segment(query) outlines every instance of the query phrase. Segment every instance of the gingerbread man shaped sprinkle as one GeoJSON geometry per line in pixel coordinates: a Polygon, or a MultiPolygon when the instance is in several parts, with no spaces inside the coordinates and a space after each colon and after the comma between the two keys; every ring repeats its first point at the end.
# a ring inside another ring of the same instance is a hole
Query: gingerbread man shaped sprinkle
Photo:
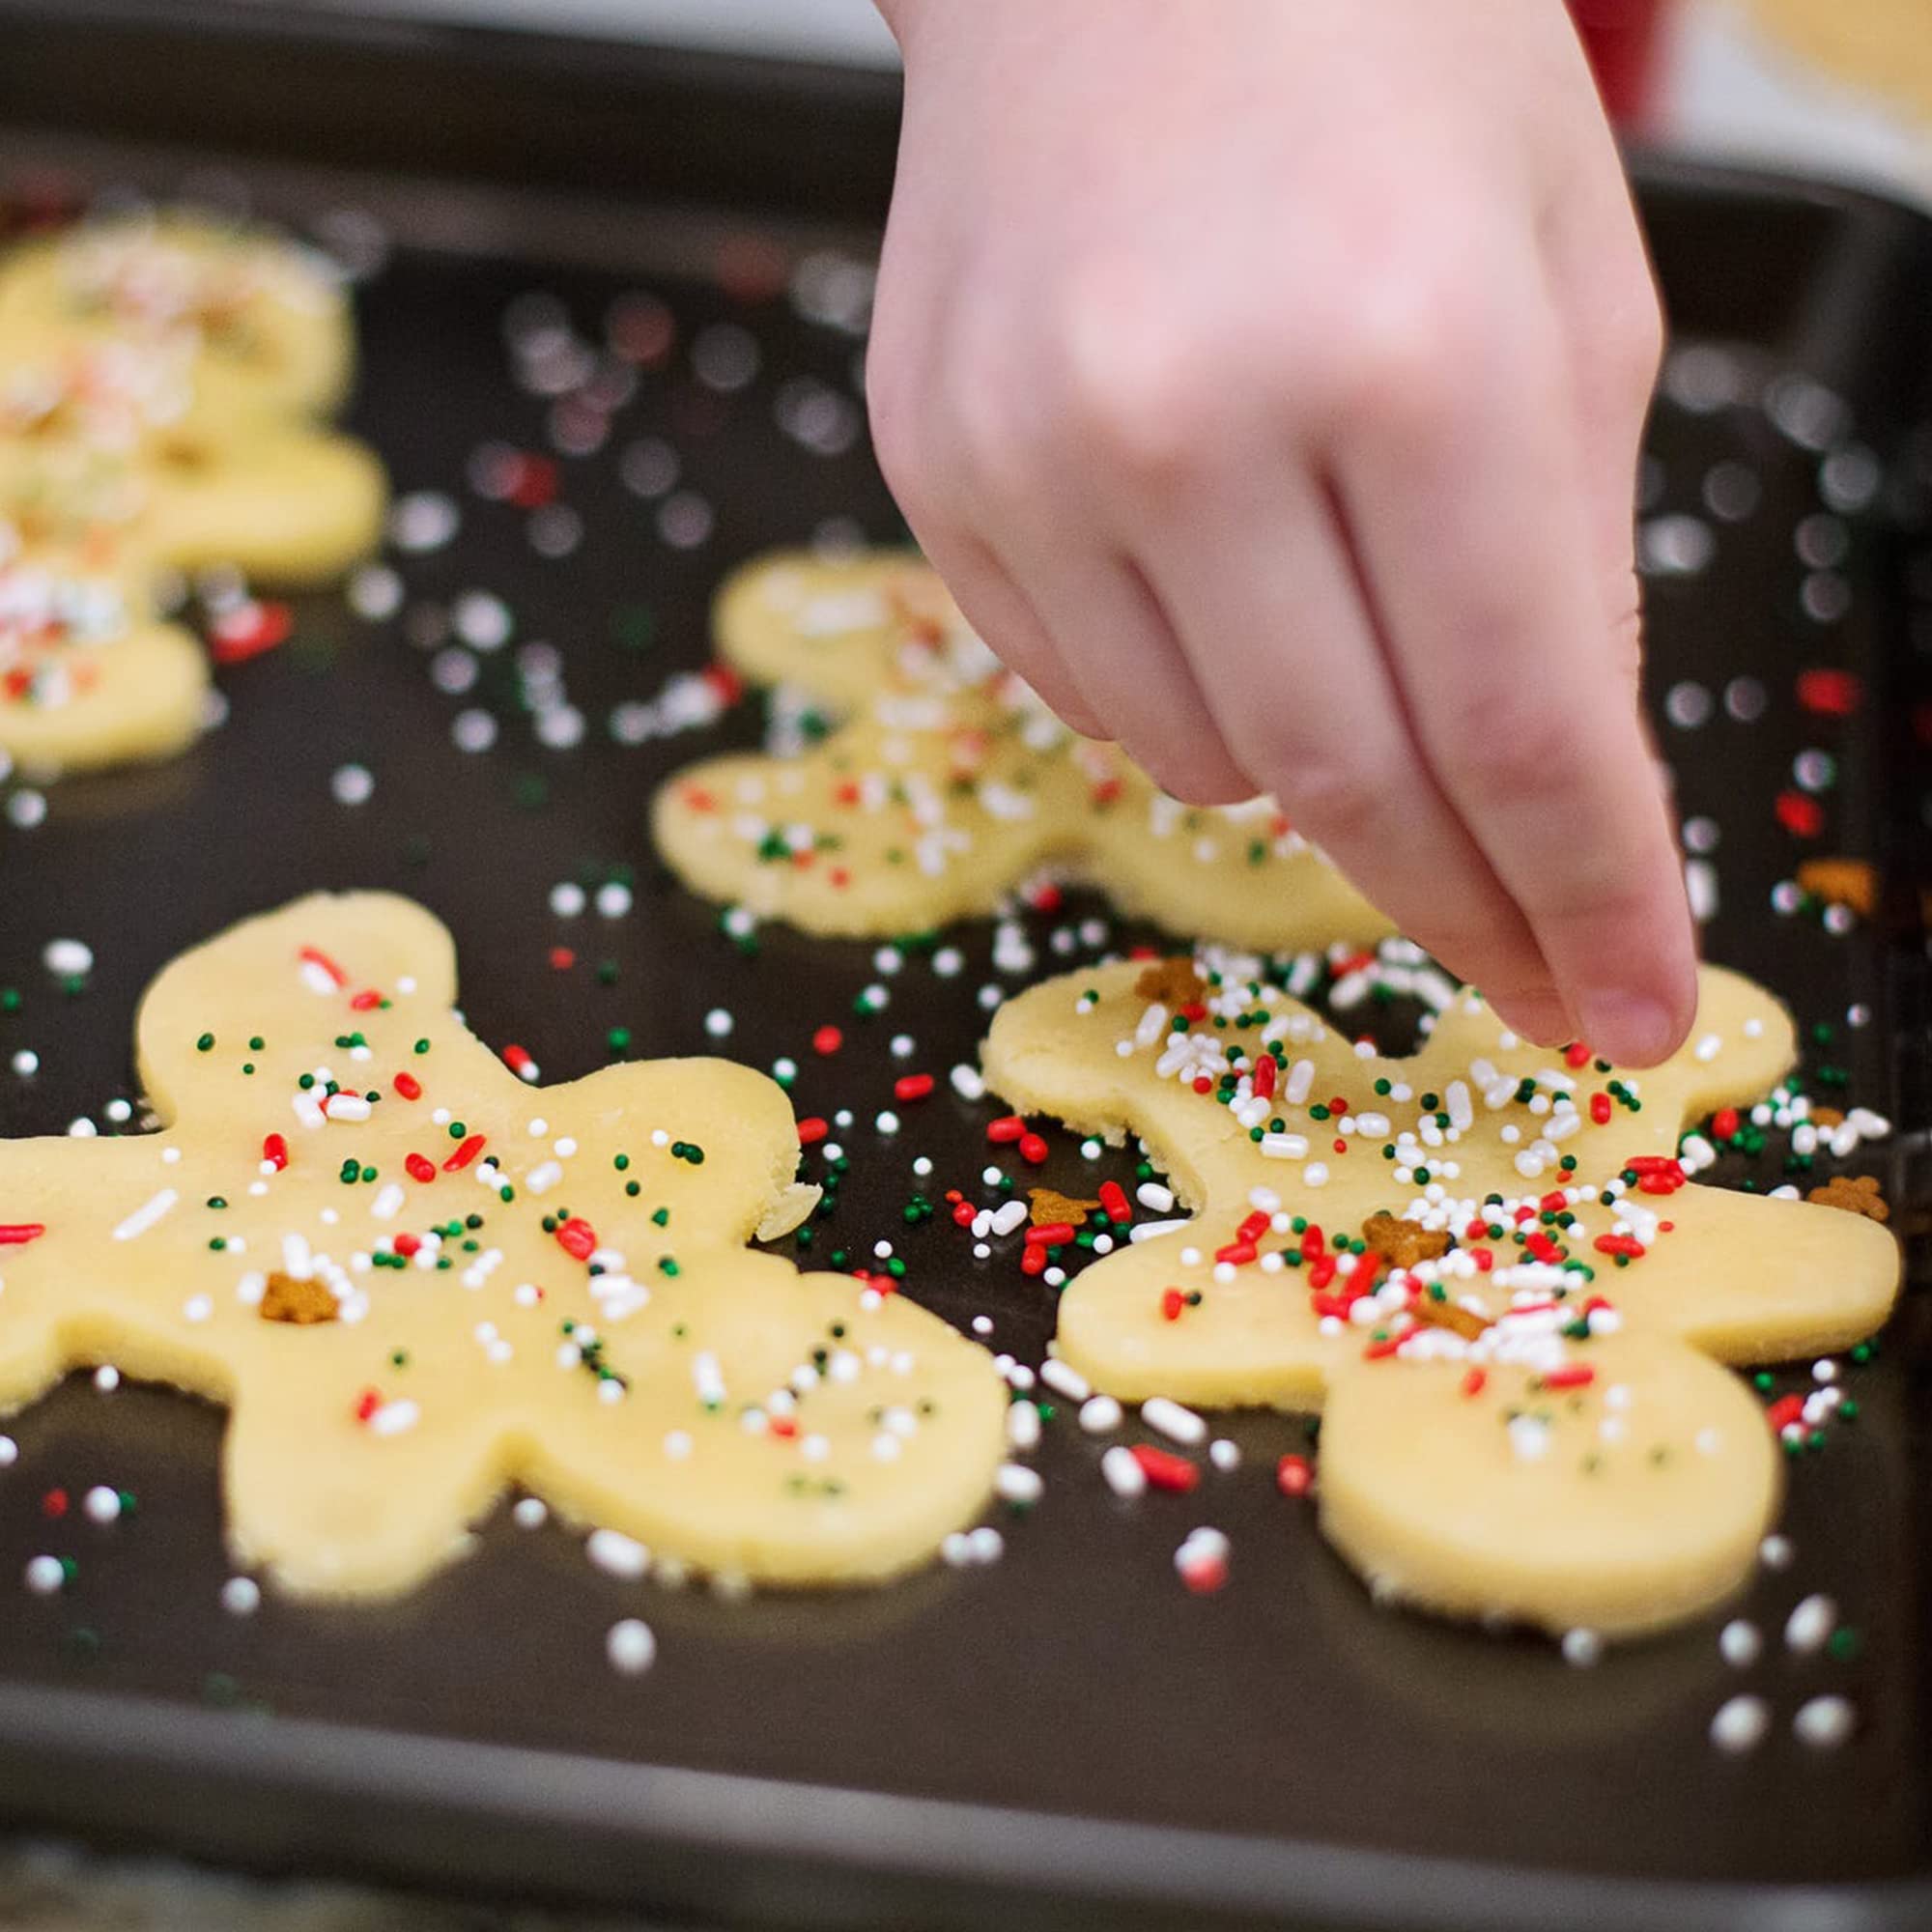
{"type": "Polygon", "coordinates": [[[982,1506],[1003,1451],[1005,1390],[986,1353],[876,1281],[796,1269],[744,1243],[797,1224],[816,1196],[794,1182],[797,1132],[781,1090],[752,1070],[705,1058],[625,1064],[547,1091],[517,1078],[453,1014],[454,951],[446,930],[413,902],[378,894],[307,897],[183,954],[153,982],[138,1014],[139,1069],[164,1130],[128,1138],[0,1140],[0,1407],[19,1407],[70,1369],[104,1363],[228,1405],[223,1484],[233,1550],[293,1594],[349,1598],[403,1591],[464,1549],[466,1527],[519,1483],[569,1519],[636,1540],[638,1559],[777,1584],[879,1579],[920,1561],[982,1506]]]}
{"type": "Polygon", "coordinates": [[[1269,800],[1218,809],[1190,809],[1162,792],[1117,749],[1074,736],[974,636],[930,569],[910,554],[880,552],[835,563],[793,553],[753,561],[728,581],[717,600],[717,640],[725,664],[752,681],[798,692],[842,720],[824,740],[780,755],[724,756],[689,769],[659,792],[652,826],[664,859],[695,892],[826,935],[892,935],[988,912],[1037,867],[1092,879],[1121,906],[1176,931],[1272,950],[1379,937],[1390,928],[1293,831],[1269,800]]]}
{"type": "Polygon", "coordinates": [[[983,1054],[988,1082],[1015,1105],[1115,1139],[1138,1133],[1196,1217],[1145,1231],[1072,1279],[1059,1304],[1059,1350],[1073,1369],[1118,1398],[1322,1410],[1320,1501],[1324,1533],[1380,1594],[1439,1612],[1623,1636],[1662,1627],[1717,1604],[1745,1578],[1780,1494],[1781,1455],[1762,1410],[1725,1367],[1804,1357],[1853,1344],[1882,1324],[1897,1292],[1899,1254],[1886,1230],[1861,1213],[1700,1185],[1690,1179],[1709,1145],[1679,1136],[1707,1111],[1763,1094],[1796,1059],[1791,1019],[1768,994],[1735,975],[1706,966],[1690,1043],[1654,1071],[1621,1074],[1578,1045],[1555,1054],[1518,1041],[1472,993],[1456,999],[1414,1058],[1385,1060],[1347,1039],[1264,977],[1259,961],[1209,949],[1159,974],[1123,962],[1036,986],[1000,1009],[983,1054]]]}

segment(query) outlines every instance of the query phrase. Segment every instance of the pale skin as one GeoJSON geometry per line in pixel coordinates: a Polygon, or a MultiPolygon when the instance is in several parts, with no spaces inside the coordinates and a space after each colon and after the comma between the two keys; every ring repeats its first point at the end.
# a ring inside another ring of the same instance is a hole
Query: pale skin
{"type": "Polygon", "coordinates": [[[915,533],[980,634],[1079,731],[1120,741],[1168,790],[1202,804],[1268,792],[1379,906],[1540,1044],[1581,1037],[1620,1064],[1653,1065],[1683,1040],[1695,1009],[1694,944],[1666,802],[1636,705],[1639,620],[1633,554],[1634,469],[1662,340],[1658,301],[1620,163],[1560,0],[878,0],[906,59],[905,123],[867,378],[877,452],[915,533]]]}

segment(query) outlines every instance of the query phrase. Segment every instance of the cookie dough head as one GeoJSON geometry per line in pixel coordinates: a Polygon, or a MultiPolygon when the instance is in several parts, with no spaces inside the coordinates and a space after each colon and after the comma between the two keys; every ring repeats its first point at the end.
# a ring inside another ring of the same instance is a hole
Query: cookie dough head
{"type": "Polygon", "coordinates": [[[202,406],[202,363],[178,337],[146,344],[118,340],[72,342],[45,327],[0,322],[0,513],[38,541],[73,549],[109,547],[118,556],[186,570],[229,562],[261,581],[295,585],[327,581],[378,542],[386,489],[382,468],[365,446],[312,425],[304,416],[214,411],[202,406]]]}
{"type": "Polygon", "coordinates": [[[200,726],[209,680],[205,655],[192,636],[153,616],[136,582],[55,551],[28,551],[0,524],[0,751],[20,767],[37,772],[72,771],[172,754],[192,740],[200,726]]]}
{"type": "Polygon", "coordinates": [[[17,245],[0,263],[0,327],[44,328],[82,348],[130,340],[149,348],[188,348],[197,366],[192,415],[225,427],[258,417],[321,416],[336,410],[346,393],[353,369],[354,329],[349,305],[334,267],[314,251],[264,232],[187,216],[133,216],[84,223],[65,233],[17,245]]]}
{"type": "Polygon", "coordinates": [[[1325,1409],[1321,1476],[1324,1526],[1350,1562],[1391,1595],[1459,1615],[1505,1615],[1558,1632],[1581,1624],[1614,1635],[1659,1627],[1719,1600],[1742,1581],[1779,1491],[1777,1447],[1748,1395],[1715,1363],[1763,1363],[1847,1346],[1882,1323],[1895,1296],[1899,1256],[1885,1230],[1857,1213],[1697,1186],[1676,1159],[1679,1133],[1713,1107],[1758,1097],[1795,1060],[1790,1016],[1738,975],[1702,969],[1698,1027],[1666,1065],[1636,1075],[1520,1043],[1472,994],[1456,998],[1413,1059],[1371,1058],[1260,976],[1259,962],[1209,950],[1194,961],[1112,965],[1033,988],[1000,1009],[984,1051],[988,1080],[1009,1101],[1089,1133],[1139,1133],[1197,1217],[1179,1230],[1121,1247],[1071,1281],[1059,1301],[1061,1352],[1097,1387],[1123,1398],[1325,1409]]]}
{"type": "Polygon", "coordinates": [[[711,760],[686,771],[658,794],[652,830],[665,859],[694,891],[828,935],[891,935],[991,911],[1035,869],[1045,865],[1094,880],[1123,908],[1185,932],[1208,931],[1269,949],[1379,936],[1389,927],[1295,833],[1265,799],[1228,809],[1189,809],[1162,793],[1116,749],[1074,737],[973,636],[931,570],[910,554],[881,552],[832,563],[798,552],[751,563],[725,583],[717,603],[718,646],[726,662],[754,682],[787,687],[842,721],[823,742],[787,756],[748,755],[711,760]]]}
{"type": "Polygon", "coordinates": [[[744,1245],[756,1230],[795,1226],[816,1195],[795,1185],[796,1129],[781,1091],[751,1070],[707,1059],[625,1065],[542,1092],[520,1082],[455,1019],[452,942],[427,912],[385,895],[308,897],[183,955],[156,980],[139,1012],[139,1065],[167,1130],[122,1140],[0,1142],[0,1197],[17,1221],[0,1257],[0,1402],[28,1401],[65,1367],[103,1361],[230,1403],[225,1502],[236,1553],[302,1595],[371,1595],[405,1589],[464,1548],[466,1526],[513,1482],[539,1492],[568,1519],[618,1529],[679,1565],[789,1585],[881,1578],[921,1561],[983,1505],[1004,1445],[1005,1388],[985,1353],[910,1303],[843,1275],[808,1275],[744,1245]]]}

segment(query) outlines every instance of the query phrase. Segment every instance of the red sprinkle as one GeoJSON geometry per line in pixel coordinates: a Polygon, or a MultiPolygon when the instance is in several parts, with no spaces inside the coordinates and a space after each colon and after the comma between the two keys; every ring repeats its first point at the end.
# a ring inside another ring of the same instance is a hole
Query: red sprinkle
{"type": "Polygon", "coordinates": [[[573,949],[561,945],[551,948],[548,955],[549,963],[553,970],[561,972],[570,970],[575,964],[577,956],[573,949]]]}
{"type": "Polygon", "coordinates": [[[460,1171],[469,1167],[485,1145],[486,1137],[480,1134],[471,1134],[460,1143],[456,1150],[442,1164],[445,1172],[460,1171]]]}
{"type": "Polygon", "coordinates": [[[1181,1291],[1173,1286],[1164,1291],[1160,1298],[1160,1308],[1163,1319],[1169,1321],[1179,1321],[1185,1308],[1185,1298],[1181,1291]]]}
{"type": "Polygon", "coordinates": [[[930,1095],[934,1090],[934,1077],[928,1073],[903,1075],[895,1082],[894,1091],[895,1099],[901,1102],[908,1102],[923,1099],[930,1095]]]}
{"type": "Polygon", "coordinates": [[[1047,1265],[1046,1252],[1043,1247],[1030,1245],[1023,1248],[1020,1264],[1022,1273],[1032,1277],[1043,1273],[1047,1265]]]}
{"type": "MultiPolygon", "coordinates": [[[[270,1133],[265,1137],[262,1151],[263,1161],[278,1172],[285,1170],[289,1164],[290,1154],[285,1137],[279,1133],[270,1133]]],[[[0,1231],[0,1240],[4,1240],[4,1231],[0,1231]]]]}
{"type": "Polygon", "coordinates": [[[1595,1379],[1595,1369],[1587,1365],[1571,1365],[1548,1371],[1542,1378],[1544,1388],[1551,1390],[1565,1390],[1589,1386],[1595,1379]]]}
{"type": "Polygon", "coordinates": [[[1461,1392],[1464,1398],[1473,1398],[1481,1394],[1487,1383],[1487,1371],[1481,1367],[1474,1367],[1467,1371],[1462,1381],[1461,1392]]]}
{"type": "Polygon", "coordinates": [[[395,1074],[392,1084],[395,1092],[404,1098],[412,1101],[420,1099],[423,1092],[420,1082],[411,1073],[405,1071],[395,1074]]]}
{"type": "Polygon", "coordinates": [[[315,965],[329,977],[336,987],[340,988],[347,983],[347,975],[335,961],[318,949],[311,947],[304,947],[299,950],[298,956],[303,962],[315,965]]]}
{"type": "Polygon", "coordinates": [[[812,1034],[811,1042],[812,1051],[822,1057],[828,1057],[838,1052],[843,1043],[842,1032],[836,1026],[828,1024],[820,1027],[812,1034]]]}
{"type": "Polygon", "coordinates": [[[998,1118],[989,1122],[985,1130],[985,1137],[989,1143],[1005,1145],[1018,1142],[1027,1132],[1024,1121],[1017,1114],[998,1118]]]}
{"type": "Polygon", "coordinates": [[[405,1232],[397,1235],[394,1238],[393,1245],[394,1251],[406,1259],[413,1258],[420,1250],[422,1245],[421,1237],[413,1233],[405,1232]]]}
{"type": "Polygon", "coordinates": [[[1788,790],[1778,794],[1774,807],[1778,823],[1795,836],[1803,838],[1816,837],[1822,832],[1824,825],[1824,810],[1816,800],[1803,793],[1788,790]]]}
{"type": "Polygon", "coordinates": [[[1163,1492],[1180,1493],[1191,1492],[1197,1487],[1200,1477],[1198,1468],[1183,1457],[1149,1444],[1132,1445],[1130,1452],[1139,1464],[1150,1487],[1163,1492]]]}
{"type": "Polygon", "coordinates": [[[1219,1555],[1191,1557],[1179,1570],[1181,1580],[1190,1593],[1197,1595],[1214,1594],[1226,1585],[1229,1573],[1227,1559],[1219,1555]]]}
{"type": "Polygon", "coordinates": [[[1571,1043],[1565,1048],[1564,1055],[1566,1063],[1573,1069],[1579,1068],[1586,1065],[1592,1057],[1591,1049],[1581,1039],[1571,1043]]]}
{"type": "Polygon", "coordinates": [[[1393,1356],[1398,1350],[1405,1337],[1393,1335],[1368,1345],[1363,1351],[1365,1360],[1379,1360],[1393,1356]]]}
{"type": "Polygon", "coordinates": [[[1615,1256],[1621,1255],[1631,1259],[1640,1259],[1648,1250],[1633,1236],[1607,1233],[1595,1237],[1592,1245],[1596,1251],[1615,1256]]]}
{"type": "Polygon", "coordinates": [[[577,1261],[586,1262],[595,1251],[598,1244],[594,1230],[589,1223],[581,1217],[572,1216],[556,1229],[556,1240],[577,1261]]]}
{"type": "Polygon", "coordinates": [[[353,1411],[358,1422],[366,1423],[382,1406],[383,1399],[379,1391],[373,1388],[366,1388],[357,1399],[353,1411]]]}
{"type": "Polygon", "coordinates": [[[1608,1094],[1603,1092],[1599,1092],[1591,1095],[1589,1102],[1589,1112],[1592,1122],[1599,1125],[1607,1124],[1612,1117],[1612,1103],[1608,1094]]]}
{"type": "Polygon", "coordinates": [[[534,1063],[531,1055],[519,1044],[511,1043],[503,1048],[501,1057],[511,1071],[523,1078],[526,1069],[533,1067],[534,1063]]]}
{"type": "Polygon", "coordinates": [[[1297,1454],[1285,1454],[1278,1460],[1275,1475],[1276,1485],[1281,1493],[1292,1498],[1305,1497],[1314,1484],[1314,1470],[1307,1457],[1297,1454]]]}
{"type": "Polygon", "coordinates": [[[374,989],[365,989],[353,996],[350,1004],[354,1011],[369,1011],[377,1009],[382,1005],[382,994],[374,989]]]}
{"type": "Polygon", "coordinates": [[[60,1488],[48,1490],[43,1496],[41,1505],[43,1516],[50,1520],[59,1520],[67,1515],[70,1505],[70,1499],[67,1490],[60,1488]]]}
{"type": "Polygon", "coordinates": [[[0,1246],[23,1246],[43,1236],[45,1232],[44,1224],[30,1223],[26,1224],[0,1224],[0,1246]]]}
{"type": "Polygon", "coordinates": [[[1276,1064],[1271,1054],[1263,1054],[1256,1060],[1252,1077],[1253,1094],[1258,1097],[1264,1098],[1271,1097],[1274,1090],[1276,1074],[1276,1064]]]}
{"type": "Polygon", "coordinates": [[[1814,668],[1801,672],[1797,680],[1797,695],[1802,707],[1817,715],[1839,717],[1849,716],[1858,709],[1861,696],[1861,684],[1858,676],[1850,671],[1828,668],[1814,668]]]}
{"type": "Polygon", "coordinates": [[[1077,1231],[1071,1223],[1058,1222],[1038,1224],[1029,1228],[1025,1237],[1025,1245],[1042,1247],[1060,1245],[1073,1240],[1077,1231]]]}
{"type": "Polygon", "coordinates": [[[1048,1143],[1037,1133],[1028,1132],[1022,1135],[1018,1142],[1018,1151],[1023,1160],[1032,1165],[1039,1165],[1045,1161],[1049,1152],[1048,1143]]]}
{"type": "Polygon", "coordinates": [[[429,1183],[435,1181],[437,1170],[433,1162],[426,1156],[418,1152],[412,1151],[406,1156],[405,1167],[410,1176],[418,1182],[429,1183]]]}
{"type": "Polygon", "coordinates": [[[829,1133],[829,1122],[822,1117],[807,1117],[799,1120],[797,1125],[798,1139],[802,1147],[811,1146],[826,1139],[829,1133]]]}
{"type": "Polygon", "coordinates": [[[951,1211],[955,1225],[969,1229],[977,1217],[976,1210],[971,1203],[961,1199],[954,1204],[951,1211]]]}
{"type": "Polygon", "coordinates": [[[1727,1106],[1719,1110],[1713,1118],[1712,1126],[1714,1137],[1720,1141],[1730,1141],[1740,1131],[1741,1118],[1736,1107],[1727,1106]]]}
{"type": "Polygon", "coordinates": [[[1108,1179],[1099,1184],[1098,1195],[1102,1209],[1115,1224],[1127,1223],[1131,1218],[1131,1208],[1124,1190],[1118,1181],[1108,1179]]]}
{"type": "Polygon", "coordinates": [[[1766,1409],[1767,1422],[1775,1433],[1802,1421],[1804,1399],[1794,1392],[1779,1398],[1766,1409]]]}
{"type": "Polygon", "coordinates": [[[210,629],[211,653],[218,665],[235,665],[264,654],[286,640],[293,629],[293,613],[286,604],[249,601],[223,614],[210,629]]]}

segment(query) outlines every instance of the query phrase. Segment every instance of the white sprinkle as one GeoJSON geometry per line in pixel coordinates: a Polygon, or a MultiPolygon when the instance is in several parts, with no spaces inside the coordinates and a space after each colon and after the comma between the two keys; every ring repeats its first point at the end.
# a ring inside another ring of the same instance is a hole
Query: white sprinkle
{"type": "Polygon", "coordinates": [[[1101,1460],[1101,1473],[1112,1492],[1123,1498],[1134,1498],[1143,1494],[1147,1486],[1146,1475],[1139,1462],[1125,1446],[1117,1445],[1106,1451],[1101,1460]]]}
{"type": "Polygon", "coordinates": [[[1740,1755],[1751,1751],[1761,1743],[1769,1727],[1769,1710],[1764,1700],[1756,1695],[1744,1694],[1729,1698],[1714,1715],[1709,1730],[1712,1745],[1727,1753],[1740,1755]]]}
{"type": "Polygon", "coordinates": [[[1208,1452],[1209,1460],[1214,1468],[1223,1472],[1231,1472],[1239,1467],[1242,1458],[1238,1445],[1231,1438],[1215,1438],[1210,1444],[1208,1452]]]}
{"type": "Polygon", "coordinates": [[[81,978],[91,973],[94,963],[94,952],[84,942],[73,938],[55,938],[47,943],[43,953],[43,963],[50,974],[61,979],[81,978]]]}
{"type": "Polygon", "coordinates": [[[1046,1385],[1071,1402],[1084,1403],[1091,1394],[1091,1383],[1068,1364],[1057,1357],[1049,1357],[1040,1367],[1039,1378],[1046,1385]]]}
{"type": "Polygon", "coordinates": [[[541,1527],[548,1520],[549,1511],[542,1499],[534,1496],[526,1496],[518,1500],[511,1510],[512,1520],[517,1527],[526,1530],[533,1530],[541,1527]]]}
{"type": "Polygon", "coordinates": [[[0,1467],[10,1467],[16,1462],[18,1453],[17,1444],[12,1436],[0,1435],[0,1467]]]}
{"type": "Polygon", "coordinates": [[[368,802],[375,790],[375,778],[365,766],[350,763],[337,768],[330,780],[331,792],[337,803],[347,807],[358,807],[368,802]]]}
{"type": "Polygon", "coordinates": [[[586,1554],[595,1567],[624,1580],[634,1580],[643,1577],[649,1568],[649,1553],[644,1545],[614,1529],[601,1528],[592,1532],[585,1542],[586,1554]]]}
{"type": "Polygon", "coordinates": [[[1023,1505],[1037,1501],[1043,1492],[1044,1483],[1037,1471],[1023,1465],[1012,1463],[1002,1463],[996,1473],[994,1490],[1002,1499],[1011,1503],[1023,1505]]]}
{"type": "Polygon", "coordinates": [[[262,1594],[259,1584],[253,1579],[242,1575],[226,1579],[219,1594],[219,1600],[224,1610],[235,1616],[250,1616],[259,1608],[262,1594]]]}
{"type": "Polygon", "coordinates": [[[1813,1594],[1803,1599],[1791,1612],[1784,1629],[1784,1639],[1788,1649],[1800,1654],[1811,1654],[1822,1648],[1836,1626],[1838,1614],[1836,1603],[1825,1594],[1813,1594]]]}
{"type": "Polygon", "coordinates": [[[549,895],[550,911],[557,918],[569,919],[580,916],[585,908],[586,896],[582,887],[573,882],[565,881],[554,886],[549,895]]]}
{"type": "Polygon", "coordinates": [[[606,1639],[607,1657],[612,1668],[620,1674],[630,1676],[639,1675],[650,1667],[657,1654],[657,1643],[651,1629],[639,1619],[622,1619],[611,1627],[606,1639]]]}
{"type": "Polygon", "coordinates": [[[1007,1414],[1007,1438],[1010,1447],[1022,1454],[1037,1447],[1041,1433],[1039,1410],[1032,1401],[1020,1400],[1009,1404],[1007,1414]]]}
{"type": "Polygon", "coordinates": [[[392,1181],[384,1185],[371,1203],[371,1217],[381,1220],[392,1219],[401,1209],[406,1200],[405,1191],[399,1183],[392,1181]]]}
{"type": "Polygon", "coordinates": [[[961,1062],[952,1067],[949,1078],[955,1093],[969,1101],[976,1101],[983,1096],[985,1090],[984,1080],[978,1068],[961,1062]]]}
{"type": "Polygon", "coordinates": [[[727,1037],[733,1030],[734,1018],[728,1010],[717,1007],[706,1013],[704,1025],[707,1036],[714,1038],[727,1037]]]}
{"type": "Polygon", "coordinates": [[[1175,1196],[1171,1189],[1160,1183],[1150,1180],[1140,1184],[1136,1191],[1136,1198],[1140,1205],[1156,1213],[1166,1214],[1171,1212],[1175,1205],[1175,1196]]]}
{"type": "Polygon", "coordinates": [[[27,1588],[36,1595],[50,1596],[63,1588],[66,1580],[66,1573],[59,1559],[49,1554],[41,1554],[31,1558],[25,1567],[24,1579],[27,1588]]]}
{"type": "Polygon", "coordinates": [[[413,1400],[400,1399],[382,1404],[369,1415],[366,1425],[372,1434],[385,1438],[408,1432],[415,1427],[420,1419],[419,1406],[413,1400]]]}
{"type": "Polygon", "coordinates": [[[1513,1417],[1506,1426],[1511,1449],[1518,1459],[1525,1462],[1540,1460],[1548,1453],[1550,1429],[1541,1417],[1524,1413],[1513,1417]]]}
{"type": "Polygon", "coordinates": [[[98,1392],[109,1395],[119,1389],[121,1379],[120,1371],[111,1365],[104,1365],[97,1369],[93,1379],[94,1385],[98,1392]]]}
{"type": "Polygon", "coordinates": [[[1565,1662],[1575,1667],[1591,1667],[1601,1660],[1604,1648],[1601,1636],[1593,1630],[1583,1627],[1576,1627],[1566,1633],[1561,1643],[1561,1649],[1565,1662]]]}
{"type": "Polygon", "coordinates": [[[1119,1402],[1111,1396],[1095,1395],[1082,1404],[1078,1416],[1080,1428],[1088,1434],[1107,1434],[1119,1428],[1122,1419],[1122,1410],[1119,1402]]]}
{"type": "Polygon", "coordinates": [[[1025,1201],[1009,1200],[993,1211],[991,1222],[991,1233],[1003,1236],[1009,1235],[1017,1229],[1028,1217],[1029,1209],[1025,1201]]]}
{"type": "Polygon", "coordinates": [[[134,1239],[148,1232],[169,1212],[179,1200],[178,1190],[164,1187],[117,1226],[113,1232],[113,1238],[118,1241],[134,1239]]]}
{"type": "Polygon", "coordinates": [[[1811,1698],[1799,1708],[1793,1719],[1793,1734],[1799,1741],[1814,1748],[1836,1748],[1848,1741],[1856,1728],[1856,1715],[1850,1703],[1842,1696],[1827,1694],[1811,1698]]]}
{"type": "Polygon", "coordinates": [[[101,1524],[111,1523],[122,1515],[122,1504],[119,1492],[103,1485],[97,1485],[88,1491],[83,1501],[83,1509],[92,1521],[101,1524]]]}
{"type": "Polygon", "coordinates": [[[1196,1446],[1208,1437],[1208,1424],[1199,1414],[1165,1397],[1153,1397],[1143,1403],[1140,1411],[1143,1422],[1149,1427],[1184,1445],[1196,1446]]]}
{"type": "Polygon", "coordinates": [[[1725,1662],[1739,1668],[1747,1667],[1756,1662],[1761,1653],[1762,1641],[1760,1634],[1753,1624],[1744,1619],[1734,1619],[1726,1624],[1719,1633],[1719,1654],[1725,1662]]]}

